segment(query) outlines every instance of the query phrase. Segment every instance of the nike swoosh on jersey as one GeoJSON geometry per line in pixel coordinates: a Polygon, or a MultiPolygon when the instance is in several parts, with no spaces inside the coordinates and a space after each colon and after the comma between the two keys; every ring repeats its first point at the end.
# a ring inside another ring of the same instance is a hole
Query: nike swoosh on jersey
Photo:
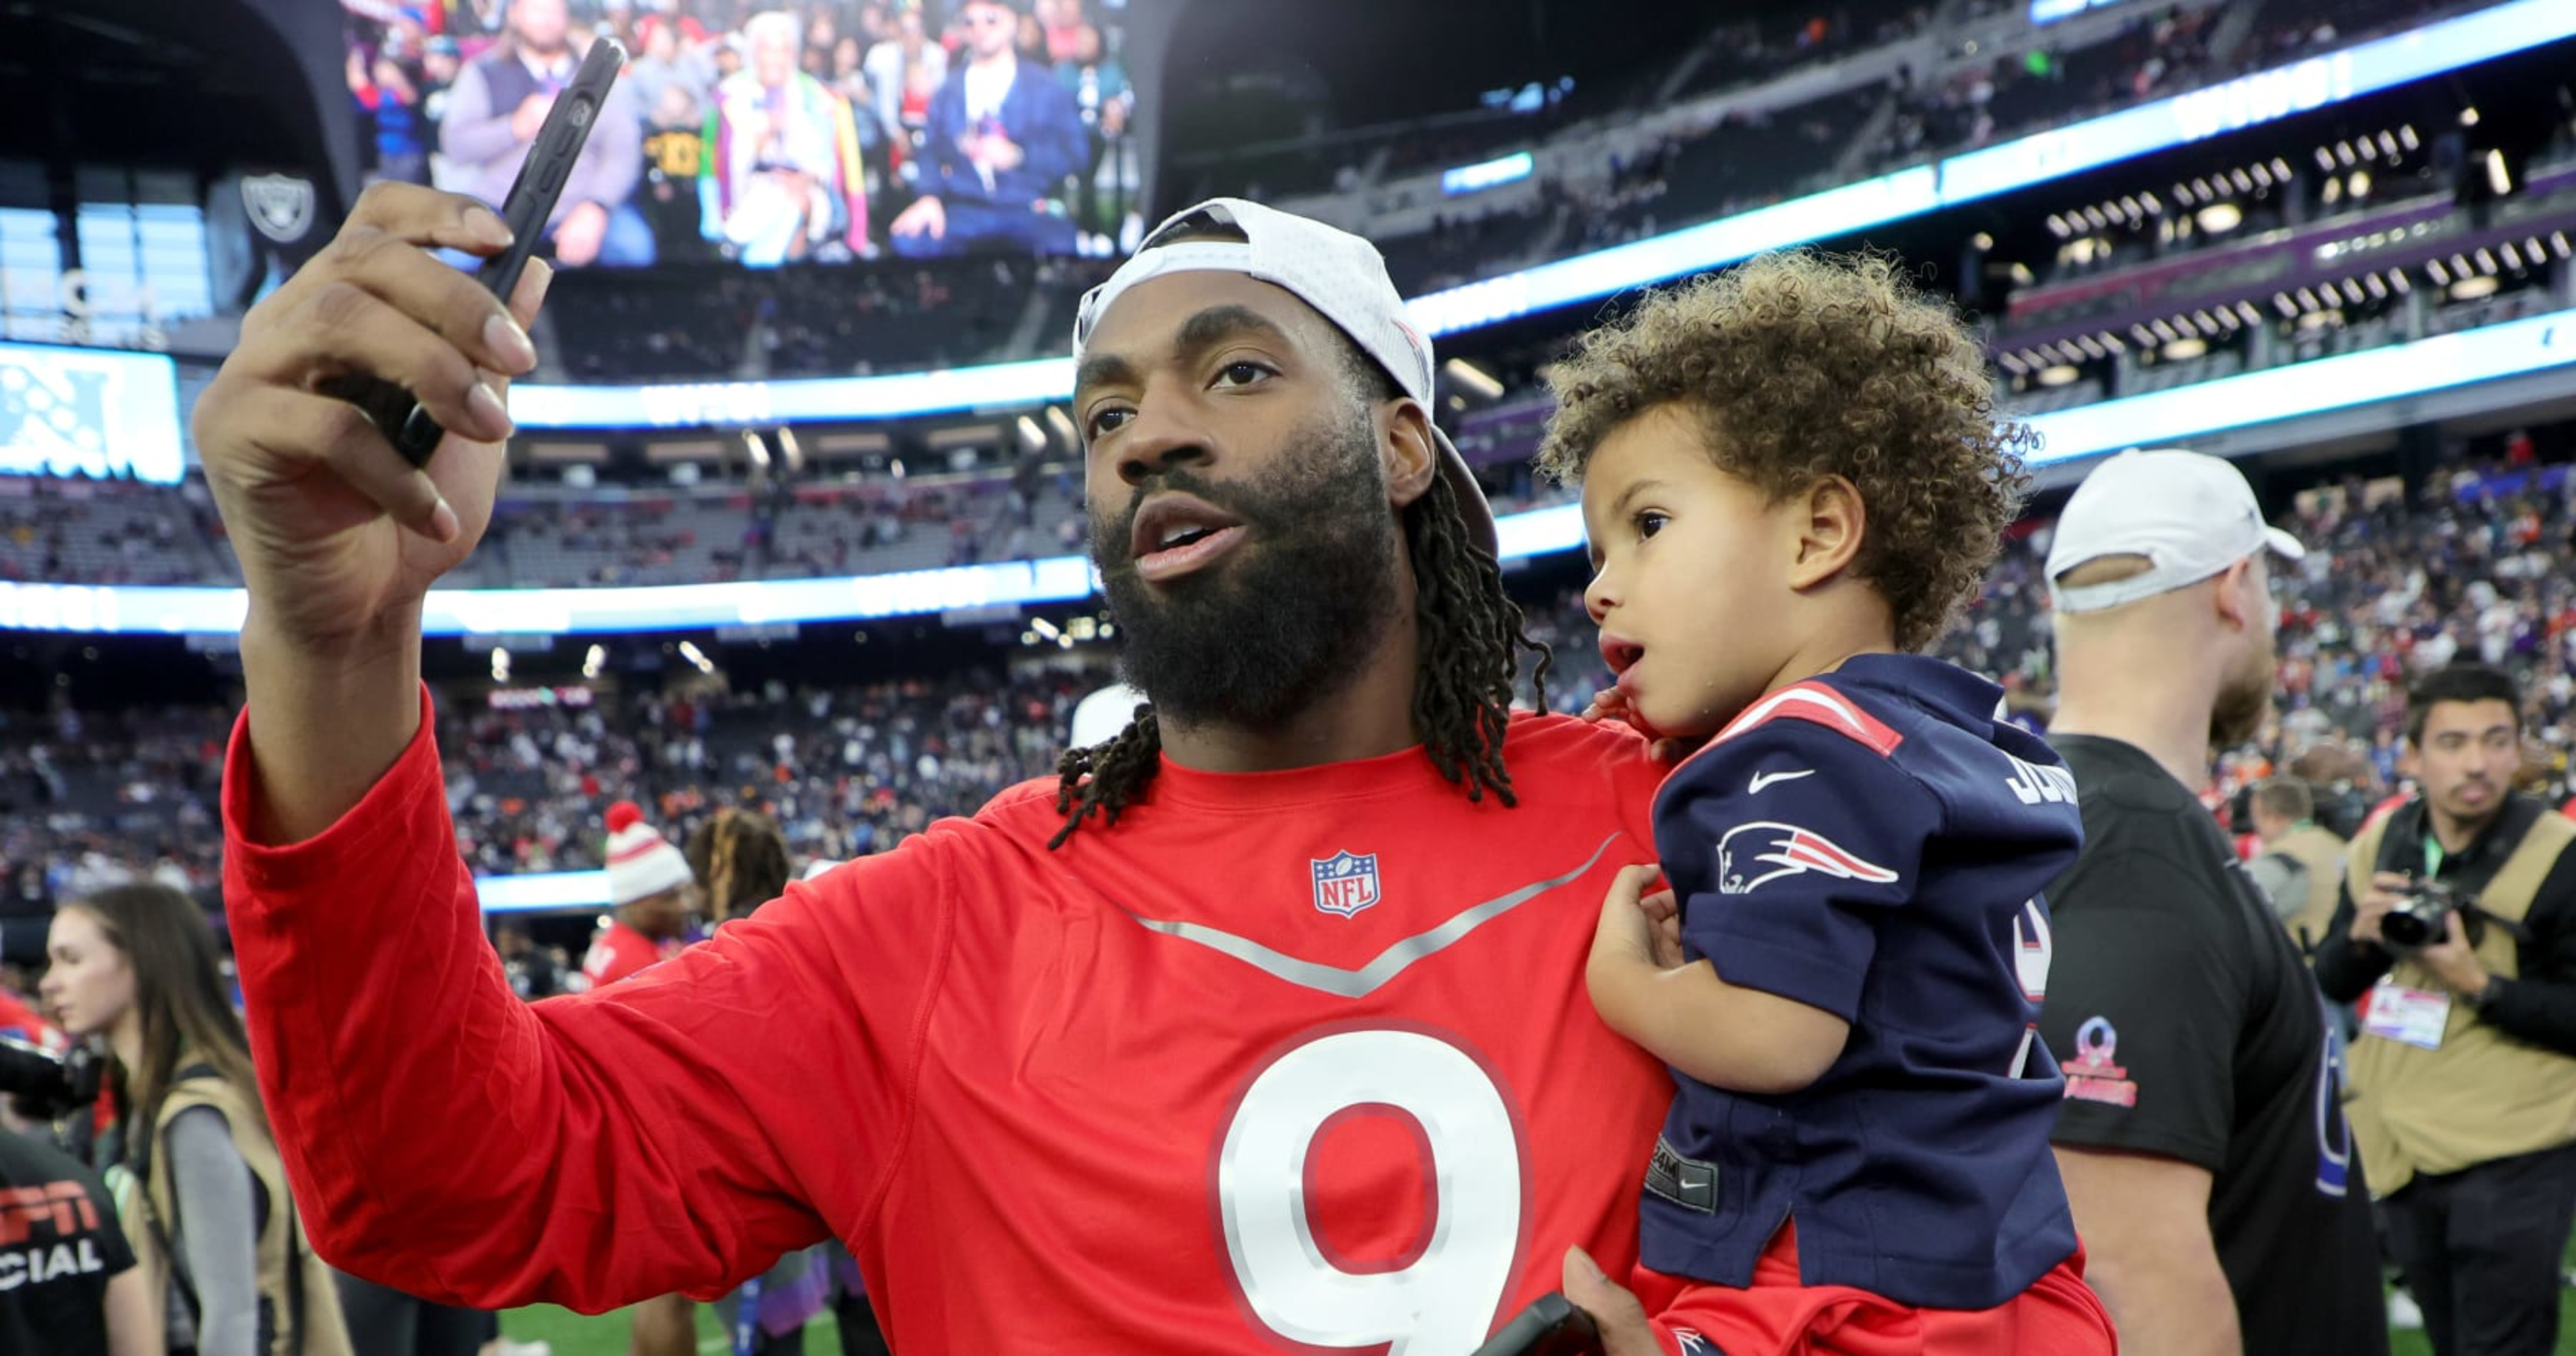
{"type": "Polygon", "coordinates": [[[1814,775],[1814,769],[1765,773],[1758,772],[1752,776],[1748,794],[1758,794],[1768,786],[1777,782],[1796,779],[1814,775]]]}
{"type": "Polygon", "coordinates": [[[1537,881],[1462,910],[1436,926],[1394,942],[1361,968],[1344,968],[1290,956],[1262,944],[1209,925],[1185,921],[1150,919],[1121,908],[1129,917],[1147,929],[1210,948],[1289,983],[1346,998],[1364,997],[1389,982],[1412,964],[1459,941],[1485,923],[1550,890],[1572,882],[1590,871],[1623,834],[1610,834],[1587,860],[1563,874],[1537,881]]]}

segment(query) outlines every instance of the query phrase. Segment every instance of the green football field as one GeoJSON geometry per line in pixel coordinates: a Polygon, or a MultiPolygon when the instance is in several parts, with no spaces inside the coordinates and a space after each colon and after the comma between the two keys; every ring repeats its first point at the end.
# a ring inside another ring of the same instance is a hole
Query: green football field
{"type": "MultiPolygon", "coordinates": [[[[543,1339],[552,1345],[552,1356],[625,1356],[628,1323],[622,1313],[590,1318],[546,1305],[508,1312],[502,1321],[505,1334],[517,1340],[543,1339]]],[[[811,1356],[840,1356],[832,1315],[826,1310],[807,1329],[804,1350],[811,1356]]],[[[2576,1356],[2576,1290],[2562,1298],[2562,1333],[2556,1350],[2563,1356],[2576,1356]]],[[[700,1350],[708,1356],[720,1356],[729,1349],[725,1337],[716,1330],[710,1309],[699,1307],[700,1350]]],[[[2393,1356],[2430,1356],[2431,1348],[2418,1332],[2398,1332],[2393,1335],[2393,1356]]]]}
{"type": "MultiPolygon", "coordinates": [[[[592,1318],[553,1306],[536,1306],[504,1313],[502,1323],[504,1335],[516,1341],[544,1340],[552,1345],[552,1356],[626,1356],[629,1323],[622,1311],[592,1318]]],[[[804,1350],[810,1356],[840,1356],[840,1346],[833,1316],[827,1309],[806,1327],[804,1350]]],[[[707,1356],[718,1356],[730,1350],[728,1338],[718,1330],[712,1308],[702,1305],[697,1307],[699,1350],[707,1356]]]]}

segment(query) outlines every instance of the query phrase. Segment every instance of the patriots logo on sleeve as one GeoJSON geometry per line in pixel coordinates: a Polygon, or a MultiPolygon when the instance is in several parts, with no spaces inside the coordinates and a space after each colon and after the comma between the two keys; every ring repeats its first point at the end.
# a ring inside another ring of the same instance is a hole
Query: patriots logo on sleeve
{"type": "Polygon", "coordinates": [[[1896,882],[1898,873],[1868,861],[1813,830],[1775,821],[1754,821],[1731,829],[1718,844],[1718,877],[1720,894],[1743,895],[1782,877],[1812,873],[1876,884],[1896,882]]]}

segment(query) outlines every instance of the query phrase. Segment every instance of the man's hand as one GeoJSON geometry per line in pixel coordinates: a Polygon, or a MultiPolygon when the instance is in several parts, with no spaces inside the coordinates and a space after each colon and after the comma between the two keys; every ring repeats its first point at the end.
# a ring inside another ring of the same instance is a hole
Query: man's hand
{"type": "Polygon", "coordinates": [[[585,201],[569,209],[554,231],[552,241],[557,260],[568,267],[586,267],[596,260],[608,225],[609,214],[606,208],[594,201],[585,201]]]}
{"type": "Polygon", "coordinates": [[[2421,948],[2414,958],[2430,971],[2452,993],[2465,997],[2479,994],[2488,982],[2489,974],[2472,949],[2465,936],[2462,919],[2456,911],[2445,916],[2445,935],[2443,941],[2421,948]]]}
{"type": "Polygon", "coordinates": [[[2380,928],[2381,920],[2400,902],[2404,893],[2412,884],[2411,878],[2401,873],[2379,872],[2372,877],[2370,887],[2354,900],[2355,911],[2349,934],[2352,940],[2386,947],[2380,928]]]}
{"type": "Polygon", "coordinates": [[[1591,1315],[1598,1327],[1604,1356],[1667,1356],[1641,1304],[1632,1292],[1612,1281],[1580,1247],[1569,1247],[1562,1266],[1562,1292],[1568,1301],[1591,1315]]]}
{"type": "Polygon", "coordinates": [[[556,95],[548,93],[535,93],[526,97],[512,114],[510,125],[514,140],[524,144],[534,141],[552,107],[556,95]]]}
{"type": "Polygon", "coordinates": [[[926,235],[933,240],[944,239],[945,229],[944,207],[938,198],[926,196],[917,200],[894,218],[889,227],[889,234],[900,237],[912,237],[926,235]]]}
{"type": "Polygon", "coordinates": [[[434,580],[464,557],[487,523],[510,424],[502,396],[505,375],[527,372],[536,359],[525,332],[551,276],[541,261],[530,264],[510,312],[467,275],[426,253],[434,245],[486,256],[504,245],[508,231],[491,211],[469,198],[405,184],[378,183],[363,193],[335,240],[246,316],[238,344],[198,403],[192,424],[207,480],[240,561],[250,600],[250,624],[299,645],[331,646],[418,602],[434,580]],[[450,433],[423,471],[406,463],[353,405],[317,392],[323,381],[352,373],[380,376],[408,387],[450,433]]]}

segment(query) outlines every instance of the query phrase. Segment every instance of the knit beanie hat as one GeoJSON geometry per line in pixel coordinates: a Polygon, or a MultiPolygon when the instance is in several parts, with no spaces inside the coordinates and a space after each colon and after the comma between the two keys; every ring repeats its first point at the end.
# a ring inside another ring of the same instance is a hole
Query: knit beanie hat
{"type": "Polygon", "coordinates": [[[609,835],[606,867],[611,904],[618,906],[687,885],[694,879],[683,853],[644,820],[642,808],[629,800],[613,804],[605,814],[609,835]]]}

